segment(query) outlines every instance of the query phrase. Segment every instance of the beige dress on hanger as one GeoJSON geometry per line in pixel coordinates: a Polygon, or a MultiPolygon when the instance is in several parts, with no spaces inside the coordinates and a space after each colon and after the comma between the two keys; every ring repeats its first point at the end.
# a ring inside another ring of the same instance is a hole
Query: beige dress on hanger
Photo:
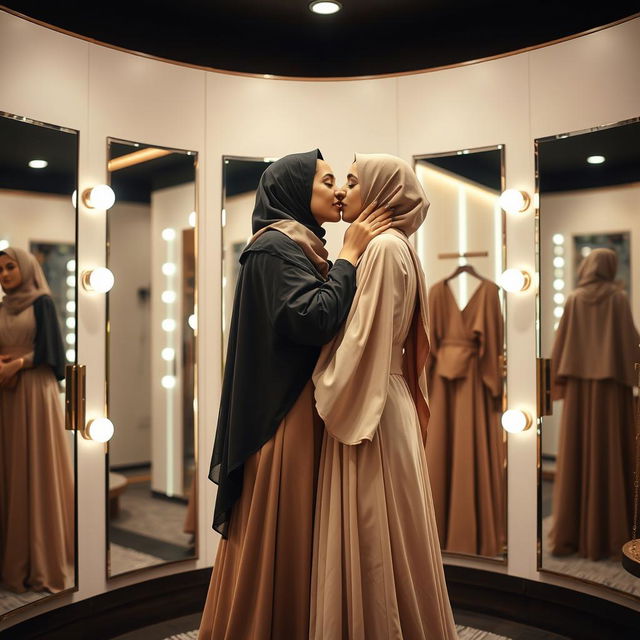
{"type": "Polygon", "coordinates": [[[428,411],[426,404],[423,371],[427,353],[426,326],[426,291],[419,261],[404,234],[391,229],[372,241],[360,261],[357,272],[357,292],[345,326],[334,340],[324,347],[314,374],[316,405],[326,427],[322,445],[316,514],[313,561],[310,638],[314,640],[446,640],[457,636],[446,587],[424,449],[424,440],[428,411]]]}
{"type": "Polygon", "coordinates": [[[33,305],[16,315],[9,315],[0,303],[0,354],[25,358],[25,368],[19,372],[17,386],[12,389],[0,389],[0,579],[4,585],[17,592],[47,590],[54,593],[72,587],[74,572],[74,499],[72,466],[57,381],[51,368],[46,365],[32,367],[36,332],[36,324],[33,305]]]}
{"type": "Polygon", "coordinates": [[[429,293],[431,340],[431,351],[427,369],[431,409],[431,417],[426,448],[439,534],[443,550],[492,557],[504,553],[506,540],[505,503],[505,475],[506,449],[503,431],[499,423],[502,391],[503,323],[497,285],[488,280],[482,280],[464,309],[460,309],[446,281],[442,280],[433,285],[429,293]]]}

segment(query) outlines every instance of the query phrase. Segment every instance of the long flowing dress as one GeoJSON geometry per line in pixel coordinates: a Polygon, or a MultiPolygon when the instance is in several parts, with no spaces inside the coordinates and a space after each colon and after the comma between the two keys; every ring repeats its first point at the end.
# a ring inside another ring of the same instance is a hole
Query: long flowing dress
{"type": "Polygon", "coordinates": [[[344,327],[335,340],[323,349],[314,374],[317,408],[327,427],[322,441],[314,542],[310,636],[311,640],[393,640],[448,639],[457,637],[445,581],[424,450],[424,438],[428,414],[424,386],[416,381],[415,361],[423,372],[428,348],[426,328],[421,342],[416,327],[426,327],[426,290],[418,258],[404,235],[393,229],[374,239],[364,253],[357,270],[357,294],[344,327]],[[414,359],[417,348],[422,355],[414,359]]]}
{"type": "Polygon", "coordinates": [[[550,548],[554,555],[576,554],[593,560],[621,557],[621,546],[630,539],[632,534],[635,433],[633,386],[635,381],[634,362],[640,362],[640,336],[635,328],[628,299],[624,291],[614,283],[617,261],[612,250],[595,249],[582,264],[578,287],[567,298],[555,339],[552,355],[553,399],[563,399],[560,433],[552,502],[553,522],[550,534],[550,548]]]}
{"type": "Polygon", "coordinates": [[[503,324],[497,285],[488,280],[482,280],[462,311],[445,280],[432,285],[429,294],[431,336],[431,349],[428,367],[428,385],[431,407],[431,419],[426,448],[439,534],[443,550],[492,557],[504,553],[506,538],[505,505],[506,501],[505,482],[506,447],[503,432],[499,423],[502,385],[503,324]]]}
{"type": "Polygon", "coordinates": [[[25,358],[25,367],[18,374],[17,387],[10,389],[0,389],[0,579],[4,585],[17,592],[28,590],[58,592],[71,586],[73,577],[74,537],[74,505],[72,469],[57,381],[52,368],[45,364],[34,366],[34,346],[36,339],[36,318],[33,304],[17,315],[9,315],[0,303],[0,354],[25,358]]]}

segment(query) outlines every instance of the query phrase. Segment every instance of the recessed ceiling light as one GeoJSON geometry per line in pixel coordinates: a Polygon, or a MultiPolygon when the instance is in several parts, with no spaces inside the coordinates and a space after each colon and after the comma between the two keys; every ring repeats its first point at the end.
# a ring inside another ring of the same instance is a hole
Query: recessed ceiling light
{"type": "Polygon", "coordinates": [[[605,162],[605,157],[601,155],[594,155],[587,157],[587,162],[590,164],[601,164],[605,162]]]}
{"type": "Polygon", "coordinates": [[[332,1],[314,1],[309,4],[309,7],[312,12],[323,15],[327,15],[336,13],[341,10],[342,7],[340,3],[332,1]]]}
{"type": "Polygon", "coordinates": [[[36,159],[29,161],[28,166],[35,169],[40,169],[44,168],[48,166],[48,162],[44,160],[39,159],[36,159]]]}

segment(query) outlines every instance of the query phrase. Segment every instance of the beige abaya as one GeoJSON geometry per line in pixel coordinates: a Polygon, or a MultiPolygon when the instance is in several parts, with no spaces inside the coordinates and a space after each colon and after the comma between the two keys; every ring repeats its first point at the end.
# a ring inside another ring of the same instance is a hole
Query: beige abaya
{"type": "Polygon", "coordinates": [[[553,494],[553,525],[550,534],[551,551],[556,555],[577,554],[592,560],[621,556],[621,546],[630,539],[632,529],[635,437],[633,384],[635,362],[640,362],[639,336],[634,324],[627,296],[613,281],[617,270],[617,255],[609,249],[595,249],[583,262],[580,269],[578,287],[568,296],[556,336],[552,354],[553,398],[563,400],[560,435],[553,494]]]}
{"type": "MultiPolygon", "coordinates": [[[[403,231],[389,230],[373,240],[358,263],[356,296],[343,330],[322,352],[313,376],[318,411],[325,423],[319,474],[314,543],[310,636],[311,640],[393,640],[448,639],[457,637],[445,582],[423,442],[428,419],[424,367],[428,351],[425,284],[419,260],[403,231]]],[[[410,167],[392,156],[356,155],[364,205],[400,182],[404,189],[391,203],[410,234],[423,221],[428,204],[410,167]]]]}
{"type": "Polygon", "coordinates": [[[18,314],[9,314],[4,306],[0,303],[0,354],[25,358],[25,367],[18,374],[17,385],[11,389],[0,388],[0,493],[0,571],[2,584],[19,593],[26,590],[58,592],[72,586],[74,547],[74,504],[72,468],[57,381],[49,365],[33,366],[33,353],[36,334],[36,322],[32,304],[18,314]]]}
{"type": "Polygon", "coordinates": [[[428,367],[428,384],[431,406],[431,418],[426,448],[439,534],[443,549],[447,551],[493,557],[504,553],[506,540],[505,503],[505,474],[506,452],[503,432],[499,423],[502,389],[503,324],[497,285],[487,280],[482,280],[464,309],[460,310],[446,280],[434,284],[429,293],[431,332],[431,349],[428,367]]]}

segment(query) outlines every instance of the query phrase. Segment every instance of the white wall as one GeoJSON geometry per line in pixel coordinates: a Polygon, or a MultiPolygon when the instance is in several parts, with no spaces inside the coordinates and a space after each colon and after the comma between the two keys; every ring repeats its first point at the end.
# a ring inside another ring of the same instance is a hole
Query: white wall
{"type": "MultiPolygon", "coordinates": [[[[640,115],[640,86],[636,79],[640,39],[640,19],[567,42],[502,59],[442,71],[395,78],[338,82],[299,82],[235,76],[192,69],[119,52],[50,31],[0,12],[0,109],[80,130],[80,189],[106,180],[106,136],[201,152],[198,167],[199,255],[199,464],[200,559],[107,581],[104,572],[104,448],[88,441],[79,442],[79,591],[13,617],[5,626],[50,608],[153,577],[211,565],[218,540],[209,527],[215,487],[206,478],[217,411],[221,372],[221,309],[220,212],[222,155],[278,156],[319,146],[338,176],[344,175],[355,151],[397,153],[409,161],[412,155],[505,143],[507,186],[534,192],[533,138],[621,120],[640,115]]],[[[559,584],[630,605],[628,600],[599,588],[536,572],[536,431],[532,430],[509,438],[509,563],[506,571],[512,575],[559,584]]],[[[509,296],[507,324],[509,351],[509,404],[535,412],[535,291],[509,296]]],[[[104,299],[80,292],[79,359],[88,365],[87,417],[100,414],[104,403],[104,299]]],[[[534,271],[534,218],[532,211],[508,219],[508,265],[534,271]]],[[[104,213],[80,208],[79,268],[104,263],[104,213]]],[[[447,559],[452,563],[503,571],[502,567],[473,560],[447,559]]]]}
{"type": "Polygon", "coordinates": [[[109,466],[131,465],[148,463],[151,459],[151,299],[141,300],[138,293],[141,288],[151,288],[151,211],[148,204],[118,202],[109,212],[109,229],[110,251],[108,266],[114,274],[117,284],[109,294],[109,316],[110,324],[109,347],[109,416],[117,430],[109,444],[109,466]]]}

